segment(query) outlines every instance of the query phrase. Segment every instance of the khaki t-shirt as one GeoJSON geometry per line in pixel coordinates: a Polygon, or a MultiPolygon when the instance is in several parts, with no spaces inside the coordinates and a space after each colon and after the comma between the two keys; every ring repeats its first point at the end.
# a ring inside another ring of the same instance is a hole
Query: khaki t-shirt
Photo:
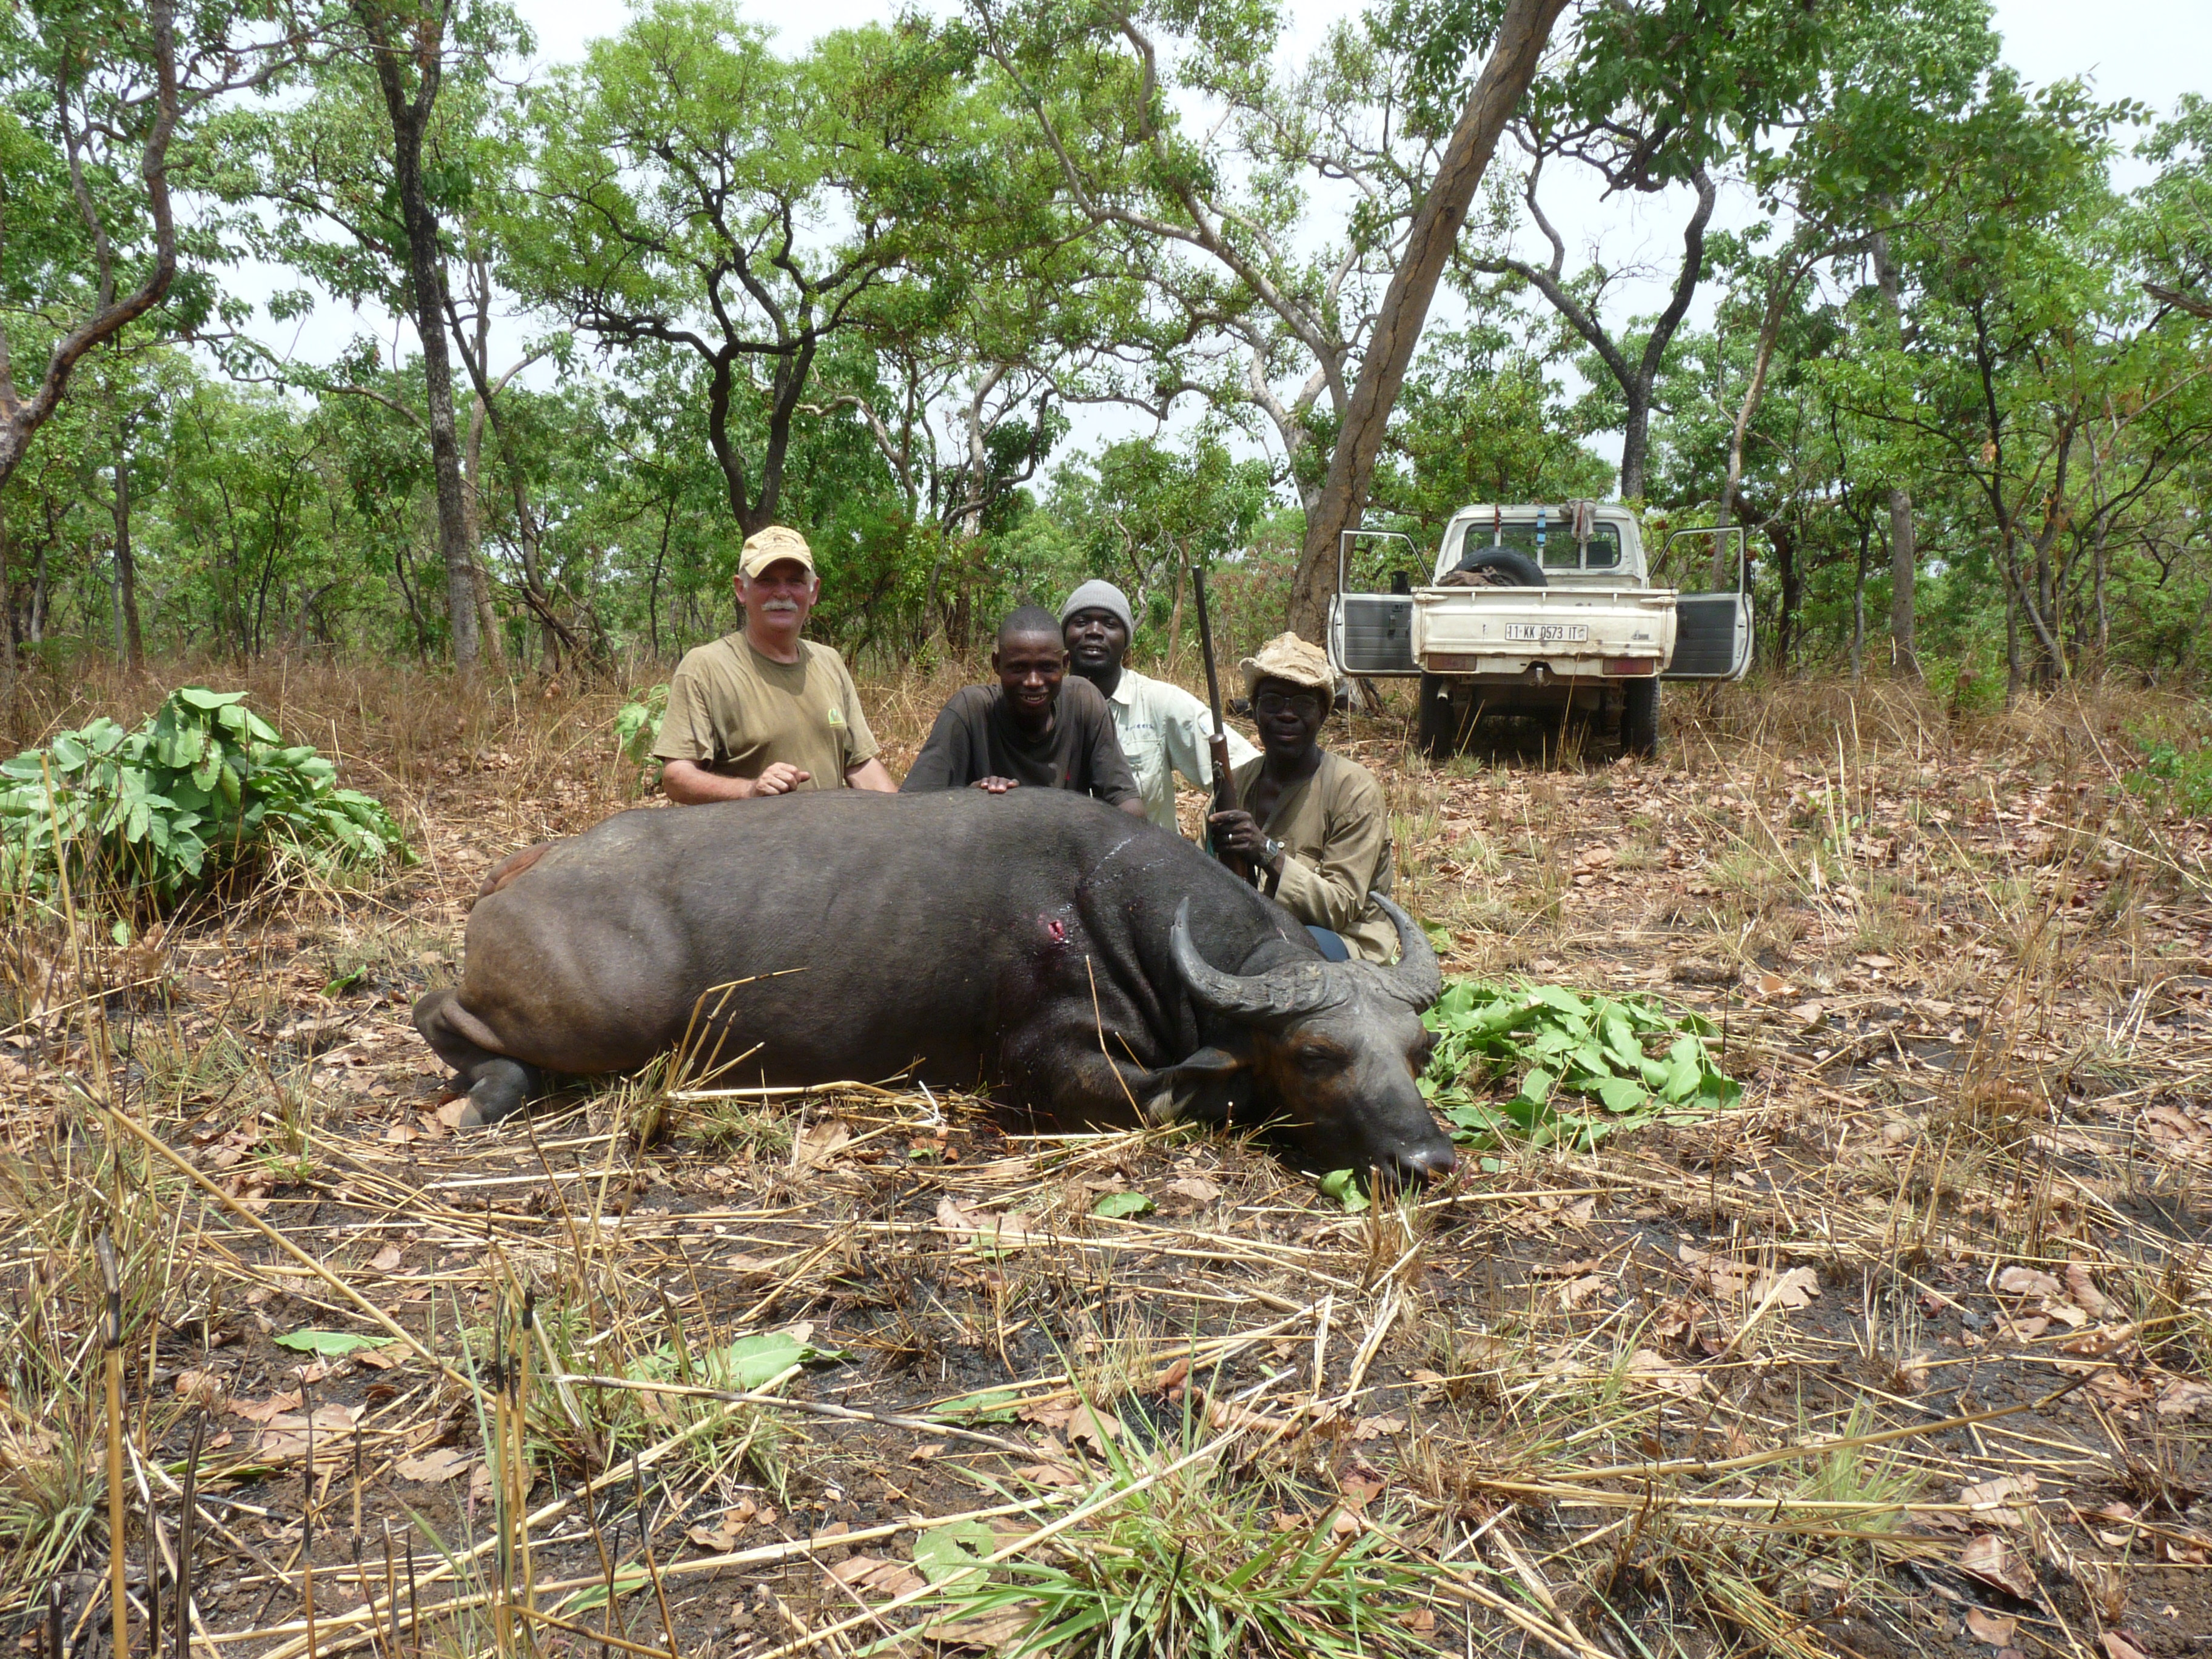
{"type": "MultiPolygon", "coordinates": [[[[1353,957],[1387,965],[1396,958],[1398,939],[1395,925],[1373,903],[1373,894],[1390,895],[1395,867],[1386,798],[1379,783],[1364,768],[1333,752],[1324,751],[1317,772],[1279,794],[1262,830],[1285,845],[1284,869],[1273,895],[1304,922],[1332,929],[1342,937],[1353,957]]],[[[1264,766],[1263,756],[1231,769],[1239,801],[1249,802],[1264,766]]]]}
{"type": "Polygon", "coordinates": [[[772,763],[788,763],[811,775],[801,789],[842,787],[848,771],[877,756],[879,747],[865,720],[853,680],[836,650],[801,640],[799,662],[784,665],[758,652],[741,630],[688,652],[670,682],[667,710],[653,751],[659,759],[690,761],[721,775],[756,779],[772,763]]]}

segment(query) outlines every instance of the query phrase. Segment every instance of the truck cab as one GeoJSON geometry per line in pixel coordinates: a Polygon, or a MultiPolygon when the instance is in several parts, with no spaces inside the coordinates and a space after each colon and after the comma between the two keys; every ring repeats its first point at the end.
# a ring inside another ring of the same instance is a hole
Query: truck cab
{"type": "Polygon", "coordinates": [[[1479,504],[1462,509],[1447,524],[1433,557],[1417,554],[1410,539],[1390,532],[1353,532],[1342,538],[1328,644],[1333,660],[1349,676],[1419,678],[1419,738],[1432,754],[1455,752],[1479,719],[1527,714],[1615,724],[1630,750],[1647,754],[1656,747],[1659,684],[1665,679],[1740,680],[1752,665],[1752,616],[1741,532],[1682,531],[1671,538],[1731,536],[1738,551],[1735,591],[1697,595],[1653,585],[1638,516],[1621,505],[1579,501],[1562,504],[1479,504]]]}

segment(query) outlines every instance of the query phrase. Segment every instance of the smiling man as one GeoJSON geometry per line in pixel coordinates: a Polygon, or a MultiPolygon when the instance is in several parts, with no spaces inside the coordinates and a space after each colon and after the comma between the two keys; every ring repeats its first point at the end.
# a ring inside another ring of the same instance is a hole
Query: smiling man
{"type": "Polygon", "coordinates": [[[836,649],[799,637],[821,590],[809,545],[797,531],[775,525],[745,541],[733,586],[746,622],[744,629],[688,653],[670,680],[667,711],[653,752],[664,762],[661,787],[678,805],[775,795],[845,786],[887,793],[895,789],[861,710],[854,681],[836,649]]]}
{"type": "Polygon", "coordinates": [[[1085,793],[1141,817],[1146,806],[1117,741],[1106,701],[1087,681],[1066,679],[1068,660],[1056,619],[1039,606],[1017,609],[1000,626],[992,659],[999,684],[964,687],[947,702],[901,787],[904,793],[972,787],[996,795],[1025,785],[1085,793]]]}
{"type": "Polygon", "coordinates": [[[1364,767],[1322,749],[1317,738],[1333,703],[1334,675],[1325,653],[1293,634],[1285,632],[1241,663],[1261,745],[1261,755],[1231,769],[1240,808],[1211,814],[1207,823],[1216,847],[1244,855],[1260,872],[1262,890],[1297,915],[1328,957],[1388,963],[1396,956],[1397,928],[1374,900],[1390,892],[1394,874],[1387,804],[1381,785],[1364,767]]]}
{"type": "MultiPolygon", "coordinates": [[[[1133,612],[1125,594],[1113,584],[1097,579],[1076,587],[1061,609],[1060,622],[1073,672],[1095,686],[1108,700],[1118,740],[1135,778],[1148,817],[1162,828],[1177,831],[1175,781],[1177,773],[1198,790],[1212,790],[1212,781],[1209,740],[1213,724],[1205,703],[1182,687],[1139,673],[1123,663],[1133,634],[1133,612]]],[[[1231,770],[1260,753],[1232,727],[1226,733],[1231,770]]]]}

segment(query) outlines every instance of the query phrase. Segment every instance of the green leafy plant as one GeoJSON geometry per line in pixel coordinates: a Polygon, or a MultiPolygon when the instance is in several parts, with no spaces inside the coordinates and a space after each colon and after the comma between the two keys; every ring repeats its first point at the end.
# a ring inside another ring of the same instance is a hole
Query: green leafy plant
{"type": "Polygon", "coordinates": [[[2142,766],[2127,775],[2126,782],[2131,792],[2162,805],[2169,804],[2190,817],[2212,815],[2212,746],[2196,744],[2185,747],[2161,738],[2145,744],[2142,766]]]}
{"type": "Polygon", "coordinates": [[[668,686],[665,684],[654,685],[621,706],[612,722],[618,751],[623,757],[642,769],[657,766],[652,751],[666,713],[668,686]]]}
{"type": "Polygon", "coordinates": [[[337,787],[335,765],[311,746],[287,746],[278,731],[245,706],[246,694],[185,686],[172,693],[151,718],[131,731],[105,717],[0,763],[0,884],[43,892],[55,888],[64,871],[79,892],[103,884],[160,906],[282,851],[329,877],[409,858],[398,824],[374,797],[337,787]]]}
{"type": "Polygon", "coordinates": [[[1331,1659],[1435,1652],[1402,1622],[1422,1601],[1437,1570],[1397,1547],[1389,1528],[1368,1523],[1340,1530],[1334,1505],[1283,1524],[1278,1496],[1227,1455],[1200,1458],[1171,1472],[1167,1468],[1199,1447],[1204,1418],[1187,1405],[1184,1421],[1145,1452],[1122,1449],[1143,1433],[1131,1424],[1106,1441],[1103,1469],[1080,1503],[1097,1514],[1060,1534],[1048,1559],[984,1564],[997,1541],[980,1522],[922,1532],[915,1548],[915,1566],[937,1589],[943,1621],[1018,1617],[1022,1628],[997,1650],[1012,1659],[1050,1653],[1060,1659],[1134,1659],[1135,1656],[1191,1656],[1197,1659],[1249,1659],[1250,1656],[1331,1659]]]}
{"type": "Polygon", "coordinates": [[[1419,1086],[1462,1140],[1521,1135],[1539,1145],[1561,1139],[1587,1147],[1611,1133],[1657,1121],[1689,1122],[1729,1108],[1741,1097],[1741,1085],[1718,1070],[1706,1045],[1717,1028],[1693,1012],[1670,1016],[1654,997],[1581,995],[1556,986],[1502,985],[1462,978],[1453,980],[1423,1019],[1437,1041],[1419,1086]],[[1503,1100],[1495,1098],[1497,1085],[1518,1077],[1518,1091],[1503,1100]]]}

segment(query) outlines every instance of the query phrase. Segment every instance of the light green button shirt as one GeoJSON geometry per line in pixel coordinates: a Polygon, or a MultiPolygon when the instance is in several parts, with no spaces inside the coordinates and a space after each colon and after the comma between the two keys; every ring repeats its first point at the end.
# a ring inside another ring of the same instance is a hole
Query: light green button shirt
{"type": "MultiPolygon", "coordinates": [[[[1119,742],[1134,775],[1148,819],[1165,829],[1177,831],[1174,775],[1178,773],[1196,789],[1211,790],[1212,775],[1208,742],[1212,720],[1204,702],[1176,684],[1146,677],[1125,667],[1109,701],[1119,742]]],[[[1231,727],[1226,735],[1232,770],[1258,756],[1259,750],[1231,727]]]]}

